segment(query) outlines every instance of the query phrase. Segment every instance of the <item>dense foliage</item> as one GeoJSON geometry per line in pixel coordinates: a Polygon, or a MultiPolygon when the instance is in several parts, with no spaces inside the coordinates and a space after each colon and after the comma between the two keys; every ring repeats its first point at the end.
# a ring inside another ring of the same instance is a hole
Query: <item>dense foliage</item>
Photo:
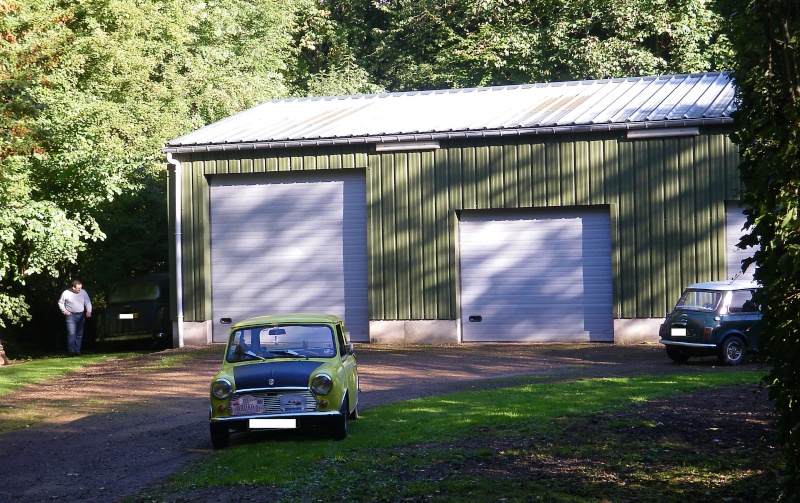
{"type": "Polygon", "coordinates": [[[360,65],[367,69],[377,82],[393,90],[447,88],[693,72],[726,69],[730,55],[728,40],[720,33],[722,19],[710,9],[706,0],[386,0],[354,0],[346,2],[326,2],[335,20],[342,25],[360,65]]]}
{"type": "Polygon", "coordinates": [[[167,268],[166,169],[160,150],[163,142],[271,98],[497,84],[723,69],[730,55],[726,38],[720,32],[721,22],[703,0],[379,0],[0,0],[0,329],[5,337],[24,324],[28,333],[45,335],[61,328],[54,302],[69,278],[78,275],[97,302],[109,284],[118,278],[167,268]]]}
{"type": "Polygon", "coordinates": [[[800,316],[800,218],[800,150],[797,145],[800,128],[800,6],[796,0],[726,0],[725,5],[732,21],[732,41],[736,51],[735,76],[741,104],[735,118],[738,126],[736,137],[743,159],[740,169],[745,188],[740,198],[749,206],[748,217],[749,235],[743,239],[743,245],[758,247],[754,257],[757,268],[755,277],[765,285],[762,300],[765,326],[761,332],[769,338],[767,360],[772,369],[766,380],[778,411],[777,421],[788,471],[785,487],[788,501],[800,501],[800,316]]]}
{"type": "Polygon", "coordinates": [[[36,334],[61,328],[50,327],[55,301],[70,277],[80,276],[97,301],[103,289],[114,279],[167,268],[166,169],[160,149],[165,141],[269,99],[306,91],[295,86],[298,81],[324,94],[329,88],[358,93],[363,73],[353,72],[348,79],[332,78],[323,65],[342,67],[352,60],[344,52],[315,56],[310,27],[323,26],[327,15],[311,0],[225,0],[216,2],[111,0],[0,0],[0,328],[18,326],[33,317],[27,326],[36,334]],[[316,69],[301,61],[315,60],[316,69]]]}

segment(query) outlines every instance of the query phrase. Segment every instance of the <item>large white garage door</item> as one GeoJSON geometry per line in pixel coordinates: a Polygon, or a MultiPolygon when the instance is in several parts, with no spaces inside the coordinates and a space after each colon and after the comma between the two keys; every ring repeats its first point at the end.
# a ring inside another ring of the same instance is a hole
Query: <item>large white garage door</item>
{"type": "Polygon", "coordinates": [[[213,338],[215,342],[225,342],[230,325],[219,322],[225,318],[234,323],[255,316],[297,313],[333,314],[342,317],[353,341],[369,341],[367,288],[366,215],[365,179],[362,172],[332,174],[327,172],[323,175],[308,174],[216,176],[210,180],[211,247],[213,338]]]}
{"type": "Polygon", "coordinates": [[[610,213],[607,207],[504,212],[506,213],[464,212],[459,220],[462,321],[462,338],[464,342],[497,341],[613,341],[613,329],[610,213]]]}
{"type": "Polygon", "coordinates": [[[738,279],[752,280],[755,266],[751,264],[745,272],[741,272],[742,260],[753,255],[754,250],[750,249],[744,250],[738,248],[737,245],[741,238],[745,233],[744,226],[746,221],[746,217],[743,212],[744,208],[740,206],[738,201],[727,201],[725,206],[726,220],[726,279],[732,279],[738,275],[738,279]]]}

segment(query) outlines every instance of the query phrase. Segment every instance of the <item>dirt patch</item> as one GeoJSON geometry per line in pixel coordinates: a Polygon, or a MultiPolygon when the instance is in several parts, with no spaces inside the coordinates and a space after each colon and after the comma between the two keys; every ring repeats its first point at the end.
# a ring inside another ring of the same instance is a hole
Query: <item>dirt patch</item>
{"type": "MultiPolygon", "coordinates": [[[[128,359],[97,363],[63,378],[20,390],[0,399],[0,431],[13,430],[0,435],[0,458],[14,462],[4,464],[0,501],[116,501],[151,487],[211,449],[207,428],[208,385],[222,358],[222,347],[173,349],[128,359]],[[179,367],[160,368],[161,359],[185,358],[179,367]]],[[[660,345],[622,345],[600,344],[570,345],[488,345],[394,347],[363,345],[357,347],[361,388],[359,407],[363,410],[390,402],[471,389],[490,389],[505,385],[492,379],[526,376],[559,380],[596,377],[666,374],[689,371],[715,372],[732,370],[709,358],[678,366],[667,359],[660,345]]],[[[744,401],[733,404],[747,414],[759,407],[762,414],[768,405],[744,401]]],[[[697,403],[706,403],[694,397],[691,409],[698,410],[697,403]]],[[[199,494],[192,501],[205,501],[199,494]]],[[[757,364],[746,365],[756,371],[757,364]]]]}

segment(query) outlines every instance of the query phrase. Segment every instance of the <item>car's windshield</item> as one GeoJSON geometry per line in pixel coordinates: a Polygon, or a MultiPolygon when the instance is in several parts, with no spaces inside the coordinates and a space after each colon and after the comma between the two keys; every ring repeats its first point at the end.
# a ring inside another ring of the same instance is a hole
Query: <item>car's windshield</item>
{"type": "Polygon", "coordinates": [[[317,358],[330,358],[336,355],[335,342],[332,328],[325,324],[284,324],[252,327],[236,330],[231,335],[226,355],[227,362],[237,362],[247,360],[294,357],[317,358]]]}
{"type": "Polygon", "coordinates": [[[722,296],[720,292],[697,290],[687,290],[682,296],[676,306],[676,309],[691,309],[708,311],[712,311],[716,310],[722,296]]]}

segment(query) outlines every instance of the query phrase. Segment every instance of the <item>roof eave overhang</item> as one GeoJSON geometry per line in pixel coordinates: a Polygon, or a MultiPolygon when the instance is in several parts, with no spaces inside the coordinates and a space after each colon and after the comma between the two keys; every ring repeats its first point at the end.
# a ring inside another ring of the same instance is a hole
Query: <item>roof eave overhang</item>
{"type": "Polygon", "coordinates": [[[161,149],[162,153],[181,154],[294,148],[363,145],[385,143],[483,138],[574,133],[620,131],[680,128],[731,124],[735,121],[730,116],[710,118],[653,121],[630,123],[614,123],[518,128],[511,128],[405,134],[308,139],[240,142],[176,145],[166,145],[161,149]]]}

